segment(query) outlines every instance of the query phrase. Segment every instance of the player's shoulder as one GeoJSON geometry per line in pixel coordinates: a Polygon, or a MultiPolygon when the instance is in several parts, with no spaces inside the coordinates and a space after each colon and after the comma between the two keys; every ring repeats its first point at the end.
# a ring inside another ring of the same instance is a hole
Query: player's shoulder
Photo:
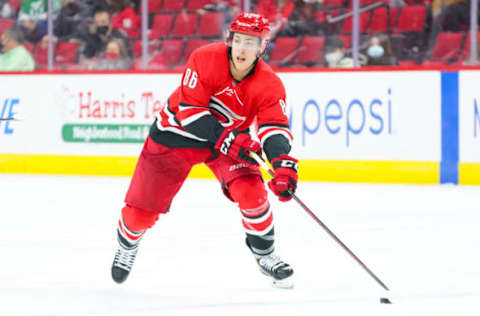
{"type": "Polygon", "coordinates": [[[260,58],[257,63],[255,73],[256,81],[258,81],[262,83],[263,87],[267,86],[276,87],[275,91],[276,90],[284,90],[284,86],[282,81],[279,76],[275,73],[271,66],[269,65],[260,58]]]}

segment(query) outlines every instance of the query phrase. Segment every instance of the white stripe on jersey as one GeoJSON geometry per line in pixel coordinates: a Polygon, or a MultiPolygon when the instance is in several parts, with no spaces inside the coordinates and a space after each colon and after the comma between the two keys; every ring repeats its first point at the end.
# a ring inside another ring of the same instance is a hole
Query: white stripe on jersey
{"type": "Polygon", "coordinates": [[[189,138],[204,142],[208,141],[207,140],[207,139],[200,138],[192,134],[180,129],[179,127],[175,127],[173,126],[169,127],[165,127],[161,124],[161,120],[157,120],[157,124],[156,125],[159,130],[163,131],[167,131],[175,133],[183,136],[189,138]]]}
{"type": "Polygon", "coordinates": [[[185,119],[181,121],[182,126],[185,126],[193,122],[206,115],[210,115],[211,114],[207,111],[203,111],[203,112],[198,113],[194,115],[192,115],[185,119]]]}

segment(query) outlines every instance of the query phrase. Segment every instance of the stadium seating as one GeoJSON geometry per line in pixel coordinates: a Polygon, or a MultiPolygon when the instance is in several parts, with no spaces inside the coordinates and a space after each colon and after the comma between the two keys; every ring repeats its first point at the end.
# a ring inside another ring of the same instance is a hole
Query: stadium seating
{"type": "Polygon", "coordinates": [[[183,51],[184,45],[184,40],[165,40],[158,54],[152,57],[149,64],[149,68],[156,69],[154,68],[161,69],[165,69],[177,64],[180,60],[181,55],[183,51]]]}
{"type": "Polygon", "coordinates": [[[418,32],[423,30],[426,16],[426,6],[404,6],[401,10],[396,24],[394,27],[394,33],[411,32],[418,32]]]}
{"type": "Polygon", "coordinates": [[[224,13],[204,13],[201,17],[197,35],[203,37],[220,37],[222,30],[224,18],[224,13]]]}
{"type": "Polygon", "coordinates": [[[205,5],[212,3],[212,0],[188,0],[186,7],[186,9],[190,11],[197,10],[199,9],[204,8],[205,5]]]}
{"type": "Polygon", "coordinates": [[[178,14],[174,22],[173,28],[169,35],[171,37],[184,37],[193,36],[197,28],[197,24],[199,16],[195,13],[182,13],[178,14]]]}
{"type": "Polygon", "coordinates": [[[78,43],[74,42],[68,42],[64,41],[59,43],[56,52],[55,59],[55,63],[58,64],[72,64],[76,62],[77,58],[78,43]]]}
{"type": "Polygon", "coordinates": [[[325,38],[321,37],[305,36],[301,44],[301,47],[298,53],[297,62],[304,65],[310,66],[322,64],[323,53],[325,38]]]}
{"type": "MultiPolygon", "coordinates": [[[[368,23],[370,18],[370,11],[362,12],[359,16],[359,28],[360,32],[366,32],[368,27],[368,23]]],[[[341,33],[345,34],[347,33],[351,33],[353,28],[353,16],[346,18],[343,22],[342,26],[341,33]]],[[[349,14],[352,10],[348,10],[349,14]]]]}
{"type": "Polygon", "coordinates": [[[171,14],[158,14],[154,16],[154,18],[151,30],[149,34],[149,38],[151,39],[155,39],[164,38],[169,34],[173,20],[174,16],[171,14]]]}
{"type": "Polygon", "coordinates": [[[435,41],[435,43],[430,60],[451,60],[457,57],[460,52],[460,49],[462,42],[464,34],[459,32],[457,33],[439,33],[435,41]]]}
{"type": "Polygon", "coordinates": [[[271,52],[269,62],[273,65],[284,65],[290,63],[294,61],[299,49],[299,37],[279,37],[274,41],[274,46],[271,52]]]}
{"type": "Polygon", "coordinates": [[[160,11],[175,12],[180,12],[185,6],[185,4],[186,0],[164,0],[161,8],[160,11]]]}

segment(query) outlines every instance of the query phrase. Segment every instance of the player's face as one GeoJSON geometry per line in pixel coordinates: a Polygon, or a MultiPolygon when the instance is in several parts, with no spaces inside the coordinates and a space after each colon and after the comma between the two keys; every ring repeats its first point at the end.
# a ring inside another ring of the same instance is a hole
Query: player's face
{"type": "Polygon", "coordinates": [[[232,40],[232,59],[235,66],[240,71],[248,69],[254,62],[260,50],[260,39],[257,37],[249,35],[239,33],[235,33],[232,40]]]}

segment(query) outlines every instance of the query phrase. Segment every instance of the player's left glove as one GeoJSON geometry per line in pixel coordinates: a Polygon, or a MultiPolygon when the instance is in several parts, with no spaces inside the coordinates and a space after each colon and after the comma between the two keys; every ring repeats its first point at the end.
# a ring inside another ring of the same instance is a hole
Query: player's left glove
{"type": "Polygon", "coordinates": [[[284,154],[272,160],[271,163],[274,169],[274,177],[268,184],[269,187],[274,194],[278,196],[279,200],[283,202],[288,201],[292,198],[292,193],[295,193],[297,186],[298,174],[298,160],[294,158],[284,154]]]}

